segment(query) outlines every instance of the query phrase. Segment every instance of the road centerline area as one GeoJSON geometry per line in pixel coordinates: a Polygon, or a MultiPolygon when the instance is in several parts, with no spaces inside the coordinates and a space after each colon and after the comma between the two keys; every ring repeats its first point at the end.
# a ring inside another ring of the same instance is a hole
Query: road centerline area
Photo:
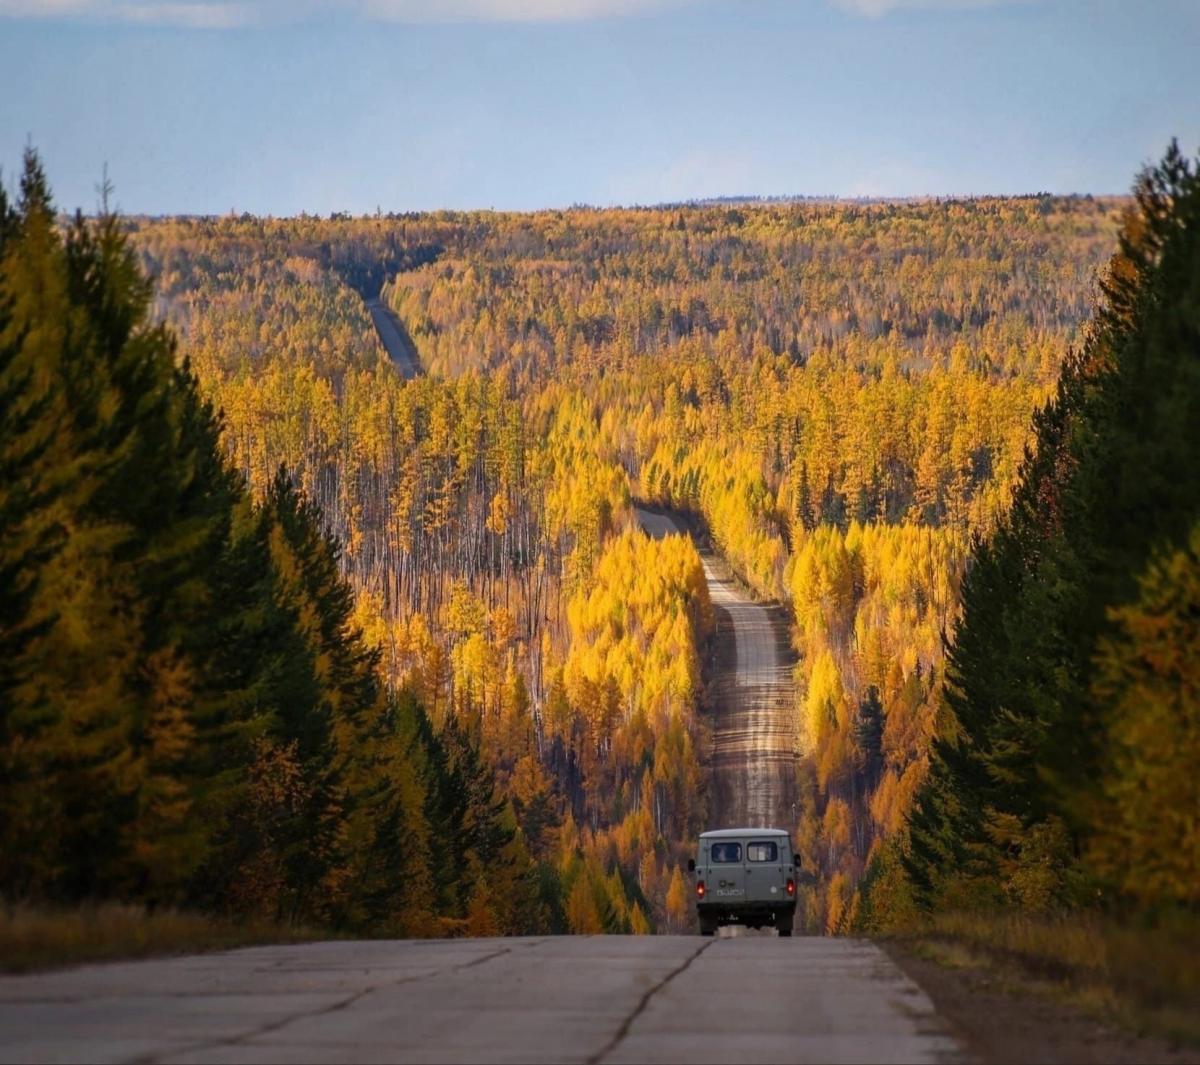
{"type": "Polygon", "coordinates": [[[620,1044],[627,1036],[634,1023],[645,1010],[653,997],[661,991],[665,986],[691,966],[705,950],[714,945],[714,939],[702,943],[681,965],[669,973],[657,984],[646,992],[610,1042],[600,1052],[588,1059],[588,1065],[600,1065],[620,1044]]]}

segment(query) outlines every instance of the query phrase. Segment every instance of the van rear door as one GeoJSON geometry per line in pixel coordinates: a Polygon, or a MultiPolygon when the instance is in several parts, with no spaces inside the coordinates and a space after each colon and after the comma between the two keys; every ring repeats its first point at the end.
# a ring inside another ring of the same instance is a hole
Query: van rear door
{"type": "Polygon", "coordinates": [[[760,903],[779,903],[787,900],[786,888],[788,864],[791,859],[785,838],[780,837],[748,837],[746,841],[744,861],[746,892],[746,901],[760,903]]]}
{"type": "Polygon", "coordinates": [[[714,839],[709,842],[708,865],[709,869],[708,892],[711,901],[738,904],[746,901],[745,869],[744,864],[745,849],[743,841],[732,839],[714,839]]]}

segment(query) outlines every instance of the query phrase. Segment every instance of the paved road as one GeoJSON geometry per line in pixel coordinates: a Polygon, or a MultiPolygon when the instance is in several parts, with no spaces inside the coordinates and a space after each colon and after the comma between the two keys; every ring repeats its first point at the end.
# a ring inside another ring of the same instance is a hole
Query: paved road
{"type": "Polygon", "coordinates": [[[405,379],[412,379],[420,374],[421,368],[415,351],[406,333],[394,314],[378,297],[364,300],[382,344],[396,367],[405,379]]]}
{"type": "Polygon", "coordinates": [[[911,1062],[957,1060],[960,1052],[923,992],[870,943],[850,939],[615,937],[348,942],[259,948],[166,960],[91,966],[57,973],[0,978],[0,1061],[249,1062],[736,1062],[911,1062]]]}
{"type": "MultiPolygon", "coordinates": [[[[708,552],[701,552],[710,594],[717,613],[713,801],[709,828],[756,826],[793,827],[795,794],[792,666],[795,660],[788,639],[788,623],[782,608],[755,603],[740,589],[722,559],[708,552]]],[[[638,520],[647,533],[659,537],[680,531],[670,517],[638,509],[638,520]]]]}

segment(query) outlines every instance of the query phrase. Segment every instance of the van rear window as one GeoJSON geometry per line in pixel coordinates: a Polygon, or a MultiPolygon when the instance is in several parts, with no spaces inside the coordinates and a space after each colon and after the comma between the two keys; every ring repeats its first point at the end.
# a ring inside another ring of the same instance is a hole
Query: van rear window
{"type": "Polygon", "coordinates": [[[778,847],[775,842],[767,841],[751,842],[747,846],[747,859],[752,862],[778,862],[778,847]]]}
{"type": "Polygon", "coordinates": [[[710,854],[712,863],[722,863],[720,864],[736,863],[741,861],[741,844],[734,842],[712,844],[710,854]]]}

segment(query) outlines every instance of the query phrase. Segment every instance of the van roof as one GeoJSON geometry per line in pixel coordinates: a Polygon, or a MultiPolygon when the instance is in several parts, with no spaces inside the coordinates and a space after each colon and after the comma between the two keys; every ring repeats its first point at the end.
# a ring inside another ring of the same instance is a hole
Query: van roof
{"type": "Polygon", "coordinates": [[[740,838],[747,836],[788,836],[787,830],[772,828],[749,827],[747,828],[736,828],[708,831],[701,834],[700,839],[740,838]]]}

